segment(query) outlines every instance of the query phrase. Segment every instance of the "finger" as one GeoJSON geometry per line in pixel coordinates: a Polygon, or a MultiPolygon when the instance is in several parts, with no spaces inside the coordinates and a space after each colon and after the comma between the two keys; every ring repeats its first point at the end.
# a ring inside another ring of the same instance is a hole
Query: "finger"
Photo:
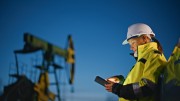
{"type": "Polygon", "coordinates": [[[108,84],[107,85],[106,83],[105,88],[108,92],[112,92],[112,86],[108,84]]]}

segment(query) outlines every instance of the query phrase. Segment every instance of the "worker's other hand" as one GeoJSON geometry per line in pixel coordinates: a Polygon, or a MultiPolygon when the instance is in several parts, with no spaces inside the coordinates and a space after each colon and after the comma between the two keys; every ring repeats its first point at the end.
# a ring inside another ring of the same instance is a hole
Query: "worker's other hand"
{"type": "Polygon", "coordinates": [[[112,82],[107,80],[109,83],[110,84],[105,84],[105,89],[109,92],[111,92],[119,96],[120,98],[120,91],[123,86],[122,84],[112,82]]]}
{"type": "Polygon", "coordinates": [[[114,83],[114,82],[111,81],[107,79],[108,84],[105,84],[105,88],[108,92],[112,92],[112,87],[114,83]]]}

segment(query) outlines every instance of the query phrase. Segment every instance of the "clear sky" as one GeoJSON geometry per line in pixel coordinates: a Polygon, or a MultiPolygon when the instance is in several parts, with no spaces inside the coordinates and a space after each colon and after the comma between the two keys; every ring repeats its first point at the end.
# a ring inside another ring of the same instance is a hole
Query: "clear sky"
{"type": "MultiPolygon", "coordinates": [[[[63,91],[62,96],[68,101],[105,101],[110,97],[118,98],[106,92],[103,87],[94,82],[95,75],[99,75],[105,78],[119,74],[126,76],[135,61],[129,54],[131,52],[128,45],[123,46],[122,43],[126,36],[127,29],[129,25],[140,22],[148,24],[153,30],[163,47],[166,58],[169,57],[180,36],[180,1],[176,0],[1,0],[0,3],[0,62],[0,90],[2,93],[3,86],[8,84],[9,76],[8,78],[9,68],[15,66],[15,60],[13,50],[22,49],[24,44],[23,37],[24,32],[28,32],[49,42],[57,46],[64,48],[67,40],[67,36],[71,34],[73,38],[75,47],[76,57],[76,63],[74,93],[70,93],[71,86],[67,85],[65,86],[61,86],[63,91]]],[[[27,56],[19,56],[20,60],[20,65],[26,64],[31,70],[30,60],[37,57],[41,57],[39,53],[35,53],[27,56]]],[[[62,74],[66,80],[66,75],[62,73],[62,74]]],[[[49,80],[53,80],[52,76],[49,80]]]]}

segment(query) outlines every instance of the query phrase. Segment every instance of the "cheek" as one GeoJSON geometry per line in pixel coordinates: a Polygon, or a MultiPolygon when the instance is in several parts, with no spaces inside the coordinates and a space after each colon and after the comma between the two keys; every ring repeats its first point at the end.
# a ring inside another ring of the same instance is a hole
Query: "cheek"
{"type": "Polygon", "coordinates": [[[132,45],[133,49],[137,50],[137,44],[134,44],[132,45]]]}

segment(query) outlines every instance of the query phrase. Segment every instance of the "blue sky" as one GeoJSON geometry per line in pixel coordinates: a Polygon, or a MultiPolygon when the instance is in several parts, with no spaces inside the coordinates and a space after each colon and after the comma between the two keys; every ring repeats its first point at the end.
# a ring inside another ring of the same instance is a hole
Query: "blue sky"
{"type": "MultiPolygon", "coordinates": [[[[169,57],[180,36],[179,26],[180,22],[180,2],[177,0],[127,0],[0,0],[0,43],[1,47],[0,58],[1,69],[0,78],[1,84],[0,86],[2,91],[3,86],[8,84],[8,79],[9,67],[16,63],[15,62],[13,51],[22,48],[24,44],[23,37],[24,32],[28,32],[49,42],[60,47],[64,48],[67,40],[67,36],[71,34],[74,40],[76,55],[76,63],[75,82],[74,86],[75,92],[69,94],[71,86],[68,85],[64,87],[64,92],[67,92],[63,96],[68,101],[83,101],[88,99],[91,101],[93,100],[104,101],[110,96],[114,96],[104,90],[104,88],[94,82],[95,75],[99,75],[105,78],[114,75],[121,74],[126,76],[132,66],[135,62],[133,58],[128,54],[131,52],[128,45],[123,46],[122,42],[126,37],[127,27],[132,24],[140,22],[148,24],[153,30],[156,35],[156,37],[162,44],[166,58],[169,57]]],[[[27,64],[30,70],[31,69],[30,60],[31,58],[40,57],[40,53],[36,53],[26,56],[19,56],[20,60],[20,64],[27,64]]]]}

